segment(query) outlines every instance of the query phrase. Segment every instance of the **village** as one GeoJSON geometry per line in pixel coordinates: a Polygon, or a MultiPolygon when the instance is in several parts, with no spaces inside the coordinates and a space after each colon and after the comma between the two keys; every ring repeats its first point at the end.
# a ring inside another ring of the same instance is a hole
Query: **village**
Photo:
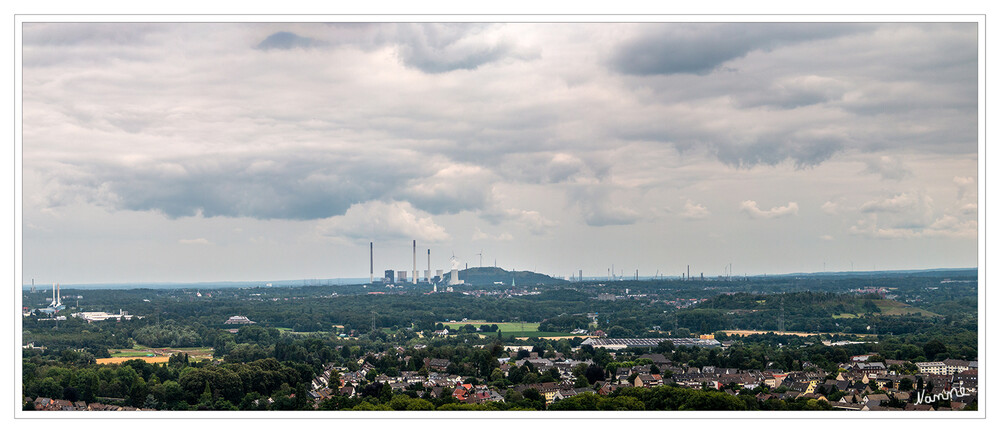
{"type": "Polygon", "coordinates": [[[403,347],[357,359],[357,368],[329,365],[322,375],[316,377],[309,392],[316,408],[326,399],[336,396],[360,398],[365,387],[374,383],[389,387],[394,394],[414,390],[419,397],[438,398],[449,395],[460,403],[475,404],[504,401],[513,392],[522,395],[529,389],[537,391],[544,399],[546,406],[567,398],[587,393],[608,396],[620,388],[670,386],[722,392],[731,395],[753,395],[758,401],[806,399],[828,404],[831,409],[850,411],[941,411],[962,410],[978,399],[978,362],[950,359],[939,362],[910,363],[898,360],[871,361],[880,357],[874,353],[852,357],[849,363],[840,364],[837,371],[826,372],[806,362],[802,371],[744,370],[707,366],[699,368],[676,364],[660,353],[639,354],[632,367],[618,367],[613,374],[588,386],[580,386],[582,377],[593,363],[590,359],[577,360],[571,354],[551,353],[544,357],[524,346],[504,346],[504,356],[496,360],[501,364],[493,373],[509,377],[512,371],[526,366],[556,380],[512,386],[503,390],[483,384],[491,378],[464,376],[448,373],[452,363],[447,359],[424,358],[421,371],[400,371],[398,375],[379,374],[367,358],[397,357],[401,363],[411,362],[403,347]],[[908,365],[918,369],[917,374],[903,374],[908,365]]]}

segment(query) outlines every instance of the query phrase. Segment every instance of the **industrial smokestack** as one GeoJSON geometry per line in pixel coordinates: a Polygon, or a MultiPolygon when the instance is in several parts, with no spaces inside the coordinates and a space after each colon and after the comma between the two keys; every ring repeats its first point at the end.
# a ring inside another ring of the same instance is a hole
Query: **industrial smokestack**
{"type": "Polygon", "coordinates": [[[427,271],[426,278],[428,283],[432,282],[431,281],[431,252],[429,248],[427,251],[427,271]]]}
{"type": "Polygon", "coordinates": [[[373,242],[370,242],[370,284],[374,282],[374,276],[373,257],[373,242]]]}
{"type": "Polygon", "coordinates": [[[690,265],[687,265],[687,277],[685,277],[689,280],[691,279],[690,270],[690,265]]]}
{"type": "Polygon", "coordinates": [[[417,241],[413,240],[413,275],[412,280],[413,284],[417,284],[417,279],[416,258],[416,242],[417,241]]]}
{"type": "Polygon", "coordinates": [[[61,304],[61,287],[58,283],[56,287],[57,287],[56,304],[57,306],[61,304]]]}
{"type": "Polygon", "coordinates": [[[56,283],[53,283],[52,290],[52,304],[54,307],[57,298],[56,297],[56,283]]]}

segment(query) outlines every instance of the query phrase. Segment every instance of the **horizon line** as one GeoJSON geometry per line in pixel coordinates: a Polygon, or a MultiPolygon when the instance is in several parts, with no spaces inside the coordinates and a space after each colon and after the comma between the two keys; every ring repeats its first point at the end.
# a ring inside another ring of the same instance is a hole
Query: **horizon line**
{"type": "MultiPolygon", "coordinates": [[[[368,276],[360,277],[350,277],[310,278],[296,278],[261,280],[227,280],[205,281],[166,281],[114,282],[72,283],[45,282],[37,283],[35,288],[53,284],[63,284],[81,286],[110,285],[173,285],[192,284],[209,285],[264,283],[286,283],[299,281],[322,280],[330,281],[335,280],[368,280],[368,276]]],[[[978,266],[974,267],[936,268],[902,269],[808,272],[763,273],[727,276],[731,279],[812,275],[816,276],[829,275],[915,272],[948,271],[959,271],[978,270],[978,266]]],[[[603,276],[598,277],[584,277],[584,281],[612,281],[603,276]]],[[[639,275],[639,281],[651,281],[659,277],[655,275],[639,275]]],[[[682,280],[682,278],[675,275],[660,274],[659,278],[671,280],[682,280]]],[[[613,281],[634,281],[635,276],[623,276],[619,279],[613,281]]],[[[716,280],[720,277],[727,278],[723,275],[706,276],[705,280],[716,280]]],[[[467,269],[497,268],[505,270],[501,267],[487,266],[481,267],[471,267],[467,269]]],[[[562,279],[568,282],[580,282],[545,274],[541,274],[553,278],[562,279]]],[[[354,284],[342,284],[338,283],[333,285],[363,285],[372,283],[359,282],[354,284]]],[[[31,288],[31,284],[22,282],[22,290],[31,288]]],[[[517,271],[511,270],[510,272],[537,272],[526,270],[517,271]]],[[[700,281],[701,277],[693,277],[692,281],[700,281]]],[[[459,272],[467,270],[461,268],[459,272]]],[[[382,284],[378,282],[374,284],[382,284]]]]}

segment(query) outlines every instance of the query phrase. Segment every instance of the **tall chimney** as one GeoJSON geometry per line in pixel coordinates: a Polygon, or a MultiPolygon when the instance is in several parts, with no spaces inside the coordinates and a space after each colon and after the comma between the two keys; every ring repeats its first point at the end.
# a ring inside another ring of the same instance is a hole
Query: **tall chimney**
{"type": "Polygon", "coordinates": [[[56,297],[56,283],[53,283],[52,290],[52,295],[53,299],[52,300],[52,304],[54,307],[57,298],[56,297]]]}
{"type": "Polygon", "coordinates": [[[370,284],[374,282],[374,277],[373,258],[373,242],[370,242],[370,284]]]}
{"type": "Polygon", "coordinates": [[[61,303],[61,287],[58,283],[57,286],[56,305],[60,305],[61,303]]]}
{"type": "Polygon", "coordinates": [[[416,257],[416,242],[417,241],[413,240],[413,275],[412,280],[413,284],[417,284],[417,278],[416,257]]]}
{"type": "Polygon", "coordinates": [[[427,251],[427,275],[426,273],[427,282],[430,283],[432,278],[431,275],[431,259],[430,255],[431,253],[429,248],[427,251]]]}
{"type": "Polygon", "coordinates": [[[687,279],[689,280],[691,279],[690,270],[690,265],[687,265],[687,279]]]}

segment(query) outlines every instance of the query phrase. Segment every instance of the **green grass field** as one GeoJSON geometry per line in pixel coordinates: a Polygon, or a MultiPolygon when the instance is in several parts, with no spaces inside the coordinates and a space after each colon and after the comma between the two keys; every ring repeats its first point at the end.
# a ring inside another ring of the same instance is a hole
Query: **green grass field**
{"type": "Polygon", "coordinates": [[[527,322],[521,323],[499,322],[473,321],[464,321],[462,322],[439,322],[453,330],[455,330],[467,324],[470,324],[478,327],[482,325],[498,325],[498,329],[506,335],[509,333],[519,332],[538,332],[539,322],[527,322]]]}
{"type": "Polygon", "coordinates": [[[167,355],[175,353],[187,353],[192,356],[201,358],[210,357],[213,351],[212,347],[178,347],[150,348],[136,343],[131,350],[113,349],[109,351],[112,358],[133,357],[147,357],[167,355]],[[163,353],[158,354],[154,352],[155,349],[163,353]]]}
{"type": "MultiPolygon", "coordinates": [[[[541,337],[556,337],[579,336],[564,332],[544,332],[538,330],[540,323],[536,322],[513,323],[509,322],[491,322],[470,320],[461,322],[439,322],[453,330],[456,330],[465,325],[470,324],[478,327],[482,325],[497,325],[499,330],[506,337],[524,338],[541,337]]],[[[493,331],[487,333],[478,333],[484,335],[494,335],[493,331]]]]}
{"type": "Polygon", "coordinates": [[[150,356],[154,356],[153,352],[147,351],[141,351],[132,350],[128,351],[123,351],[111,353],[111,356],[116,358],[119,357],[137,357],[150,356]]]}
{"type": "Polygon", "coordinates": [[[836,319],[849,318],[858,318],[859,316],[855,314],[847,313],[844,313],[840,314],[836,314],[832,315],[832,318],[836,319]]]}
{"type": "Polygon", "coordinates": [[[881,315],[901,315],[920,314],[921,316],[932,317],[940,317],[940,315],[920,308],[914,307],[899,301],[887,299],[880,299],[872,301],[881,309],[881,315]]]}

